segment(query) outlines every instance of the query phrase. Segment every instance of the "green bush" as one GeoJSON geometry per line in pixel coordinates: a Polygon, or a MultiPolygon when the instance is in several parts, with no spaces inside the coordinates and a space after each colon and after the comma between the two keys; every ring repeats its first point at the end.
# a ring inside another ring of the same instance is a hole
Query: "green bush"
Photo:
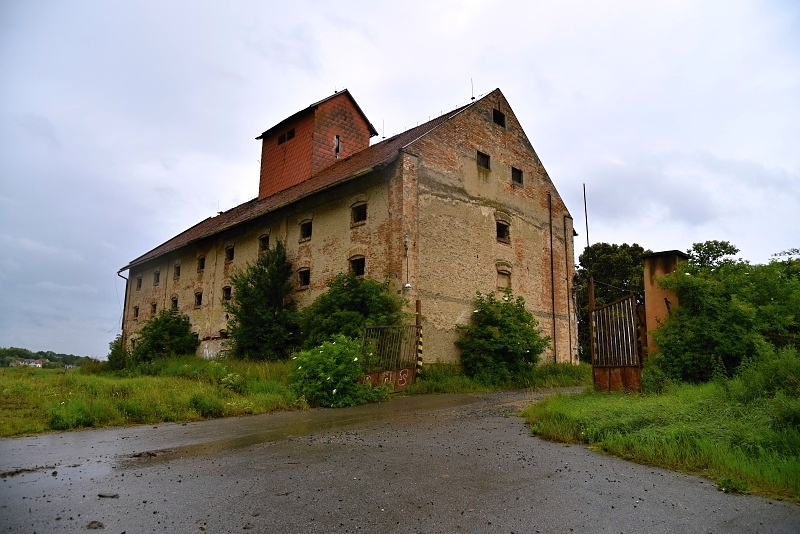
{"type": "Polygon", "coordinates": [[[219,399],[201,393],[197,393],[192,395],[189,401],[190,406],[201,416],[205,418],[217,418],[222,416],[224,412],[224,405],[219,399]]]}
{"type": "Polygon", "coordinates": [[[135,347],[131,352],[132,360],[137,363],[142,362],[149,362],[161,358],[194,353],[199,345],[199,340],[192,334],[191,323],[187,315],[180,314],[177,310],[169,309],[162,309],[157,315],[146,322],[139,334],[135,347]]]}
{"type": "Polygon", "coordinates": [[[337,335],[342,335],[354,339],[362,338],[364,326],[379,325],[401,325],[405,317],[403,310],[403,299],[389,292],[389,282],[381,282],[367,278],[358,277],[351,273],[340,273],[328,283],[328,290],[316,298],[302,313],[302,323],[305,340],[304,346],[308,348],[317,346],[337,335]]]}
{"type": "Polygon", "coordinates": [[[231,355],[238,358],[274,361],[286,359],[294,348],[300,344],[298,317],[295,303],[290,295],[293,289],[291,281],[293,267],[287,257],[285,247],[279,240],[274,248],[260,253],[255,263],[246,265],[244,270],[236,272],[231,276],[232,293],[230,301],[223,300],[223,305],[229,314],[228,328],[231,339],[231,355]]]}
{"type": "Polygon", "coordinates": [[[338,407],[357,405],[372,401],[384,400],[387,396],[387,391],[382,387],[372,388],[368,385],[358,383],[358,379],[363,375],[360,359],[361,347],[358,342],[339,334],[315,348],[300,352],[293,359],[295,367],[289,378],[290,385],[297,395],[313,406],[338,407]]]}
{"type": "Polygon", "coordinates": [[[524,383],[525,379],[530,380],[530,375],[542,352],[549,346],[550,338],[543,336],[533,315],[526,309],[523,297],[514,298],[508,289],[499,300],[494,293],[483,295],[478,292],[475,302],[475,308],[470,325],[458,325],[463,335],[456,343],[461,350],[461,365],[466,375],[487,384],[524,383]]]}
{"type": "Polygon", "coordinates": [[[109,345],[108,363],[108,367],[113,370],[120,370],[125,368],[128,362],[130,355],[128,351],[125,348],[123,342],[122,335],[120,332],[109,345]]]}

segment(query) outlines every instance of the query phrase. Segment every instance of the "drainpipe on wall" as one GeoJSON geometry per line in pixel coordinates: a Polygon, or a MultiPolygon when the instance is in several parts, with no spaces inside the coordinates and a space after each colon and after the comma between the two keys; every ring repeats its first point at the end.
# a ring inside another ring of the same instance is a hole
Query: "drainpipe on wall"
{"type": "Polygon", "coordinates": [[[554,265],[553,229],[552,197],[550,192],[548,192],[549,225],[550,249],[551,287],[551,300],[552,322],[552,331],[553,353],[554,363],[557,363],[557,352],[556,329],[556,317],[555,294],[554,265]]]}

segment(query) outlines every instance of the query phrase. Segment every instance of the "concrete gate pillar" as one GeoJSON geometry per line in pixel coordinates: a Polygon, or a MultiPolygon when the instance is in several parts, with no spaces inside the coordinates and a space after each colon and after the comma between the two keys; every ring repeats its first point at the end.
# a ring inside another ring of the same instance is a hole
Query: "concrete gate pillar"
{"type": "Polygon", "coordinates": [[[647,337],[647,349],[649,353],[658,350],[652,339],[652,333],[664,320],[672,307],[678,305],[677,295],[672,291],[661,288],[657,283],[658,278],[675,271],[679,263],[688,260],[688,256],[683,252],[676,250],[659,252],[643,255],[646,327],[647,337]]]}

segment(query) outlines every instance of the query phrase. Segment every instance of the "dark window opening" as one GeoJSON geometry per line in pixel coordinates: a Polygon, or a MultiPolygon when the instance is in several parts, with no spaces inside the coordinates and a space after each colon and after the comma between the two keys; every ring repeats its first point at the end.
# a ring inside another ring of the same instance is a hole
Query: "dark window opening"
{"type": "Polygon", "coordinates": [[[312,221],[305,221],[300,223],[300,240],[310,239],[312,235],[312,221]]]}
{"type": "Polygon", "coordinates": [[[361,256],[351,258],[349,261],[350,267],[350,272],[356,276],[363,277],[365,274],[365,257],[361,256]]]}
{"type": "Polygon", "coordinates": [[[151,315],[155,315],[157,308],[157,304],[155,303],[151,303],[150,308],[150,313],[151,315]]]}
{"type": "Polygon", "coordinates": [[[333,148],[336,160],[337,158],[338,160],[339,155],[342,150],[342,146],[341,142],[340,137],[337,133],[334,137],[334,143],[333,148]]]}
{"type": "Polygon", "coordinates": [[[510,243],[510,226],[507,222],[497,221],[496,224],[496,236],[498,241],[506,243],[510,243]]]}
{"type": "Polygon", "coordinates": [[[196,292],[195,295],[195,307],[198,307],[202,305],[202,292],[196,292]]]}
{"type": "Polygon", "coordinates": [[[159,271],[155,271],[153,274],[153,285],[155,286],[159,285],[160,277],[160,273],[159,271]]]}
{"type": "Polygon", "coordinates": [[[134,319],[138,319],[139,315],[139,306],[134,306],[133,311],[133,317],[134,319]]]}
{"type": "Polygon", "coordinates": [[[139,276],[136,281],[136,289],[137,291],[141,289],[142,285],[142,278],[143,277],[139,276]]]}
{"type": "Polygon", "coordinates": [[[306,287],[310,285],[310,269],[306,268],[298,270],[298,282],[300,287],[306,287]]]}
{"type": "Polygon", "coordinates": [[[295,129],[293,128],[286,133],[286,141],[288,141],[294,138],[295,136],[295,129]]]}
{"type": "Polygon", "coordinates": [[[177,310],[178,308],[178,298],[177,296],[173,296],[171,300],[171,307],[173,310],[177,310]]]}
{"type": "Polygon", "coordinates": [[[173,278],[175,279],[179,279],[180,277],[181,272],[181,268],[179,264],[175,264],[177,265],[174,265],[173,274],[173,278]]]}
{"type": "Polygon", "coordinates": [[[497,109],[493,109],[493,122],[503,127],[507,126],[506,125],[506,118],[504,113],[497,109]]]}
{"type": "Polygon", "coordinates": [[[199,271],[203,271],[205,267],[205,258],[206,257],[202,256],[197,258],[197,270],[199,271]]]}
{"type": "Polygon", "coordinates": [[[490,169],[490,156],[477,150],[477,162],[478,166],[486,169],[490,169]]]}
{"type": "Polygon", "coordinates": [[[512,167],[512,171],[511,175],[512,179],[512,183],[519,185],[523,185],[523,171],[514,167],[512,167]]]}
{"type": "Polygon", "coordinates": [[[131,342],[131,350],[135,349],[136,345],[136,339],[132,339],[131,342]]]}
{"type": "Polygon", "coordinates": [[[223,298],[225,300],[231,300],[232,294],[232,290],[230,286],[226,286],[222,288],[223,298]]]}
{"type": "Polygon", "coordinates": [[[283,144],[286,140],[286,136],[285,134],[281,134],[278,138],[278,145],[283,144]]]}
{"type": "Polygon", "coordinates": [[[354,224],[366,222],[367,218],[367,203],[363,203],[352,207],[351,210],[351,223],[354,224]]]}
{"type": "Polygon", "coordinates": [[[266,235],[261,235],[259,238],[259,251],[265,251],[269,250],[269,235],[265,234],[266,235]]]}
{"type": "Polygon", "coordinates": [[[234,246],[230,246],[225,248],[225,262],[229,262],[233,261],[234,257],[234,246]]]}

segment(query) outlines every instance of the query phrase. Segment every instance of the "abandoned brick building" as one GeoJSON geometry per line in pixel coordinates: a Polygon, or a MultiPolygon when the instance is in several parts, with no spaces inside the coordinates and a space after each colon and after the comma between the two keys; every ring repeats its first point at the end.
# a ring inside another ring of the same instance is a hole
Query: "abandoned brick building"
{"type": "Polygon", "coordinates": [[[222,301],[231,297],[230,275],[277,241],[283,241],[295,268],[296,299],[301,308],[325,290],[327,281],[343,270],[390,282],[391,288],[406,298],[411,312],[420,301],[425,361],[456,361],[457,324],[469,322],[475,295],[510,287],[514,295],[521,295],[552,342],[542,361],[577,362],[577,326],[570,293],[574,269],[572,218],[500,89],[495,90],[471,103],[370,146],[375,129],[346,89],[295,113],[261,134],[262,154],[258,197],[199,223],[134,260],[119,271],[129,271],[123,319],[123,341],[130,348],[145,321],[163,307],[173,307],[188,315],[201,343],[199,353],[210,358],[221,350],[226,334],[226,318],[222,301]]]}

